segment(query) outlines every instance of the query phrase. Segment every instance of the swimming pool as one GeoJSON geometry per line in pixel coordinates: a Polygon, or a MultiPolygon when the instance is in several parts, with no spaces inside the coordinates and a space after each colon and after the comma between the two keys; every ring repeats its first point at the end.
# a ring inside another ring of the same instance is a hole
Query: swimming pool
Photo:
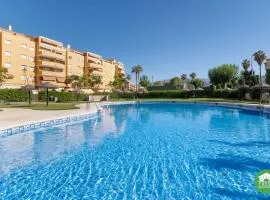
{"type": "Polygon", "coordinates": [[[268,198],[257,193],[254,186],[254,176],[260,169],[270,169],[270,119],[254,112],[206,105],[173,103],[142,103],[144,104],[108,106],[95,118],[69,124],[12,135],[0,138],[0,199],[127,199],[237,199],[245,199],[268,198]]]}

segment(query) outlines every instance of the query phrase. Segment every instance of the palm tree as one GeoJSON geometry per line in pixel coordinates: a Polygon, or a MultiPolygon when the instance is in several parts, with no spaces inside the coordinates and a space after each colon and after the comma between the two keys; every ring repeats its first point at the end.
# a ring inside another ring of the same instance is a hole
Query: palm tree
{"type": "Polygon", "coordinates": [[[246,83],[246,80],[248,76],[249,74],[250,76],[250,72],[248,70],[250,66],[250,61],[248,59],[244,59],[242,62],[242,66],[244,70],[243,74],[244,78],[243,79],[243,85],[247,84],[246,83]]]}
{"type": "Polygon", "coordinates": [[[181,77],[181,78],[184,82],[187,78],[187,74],[182,74],[181,77]]]}
{"type": "Polygon", "coordinates": [[[190,76],[193,81],[196,77],[197,76],[195,72],[192,72],[190,75],[190,76]]]}
{"type": "Polygon", "coordinates": [[[262,84],[261,75],[261,66],[266,59],[266,56],[264,52],[260,50],[258,51],[253,54],[254,58],[254,59],[258,64],[260,68],[260,81],[259,79],[260,83],[261,84],[262,84]]]}
{"type": "Polygon", "coordinates": [[[102,80],[100,76],[90,76],[88,80],[89,87],[95,92],[98,92],[99,90],[99,86],[103,84],[102,80]]]}
{"type": "Polygon", "coordinates": [[[135,73],[136,81],[136,93],[138,90],[138,81],[140,77],[140,73],[144,70],[143,69],[141,65],[135,65],[132,69],[132,73],[135,73]]]}
{"type": "Polygon", "coordinates": [[[0,65],[0,88],[2,86],[3,82],[5,82],[6,79],[12,79],[15,77],[12,75],[8,74],[8,69],[4,67],[1,67],[0,65]]]}
{"type": "Polygon", "coordinates": [[[244,59],[242,63],[242,66],[245,72],[247,72],[250,66],[250,61],[248,59],[244,59]]]}
{"type": "Polygon", "coordinates": [[[261,93],[262,89],[262,85],[261,70],[261,66],[266,59],[266,57],[265,53],[261,50],[258,51],[253,54],[254,58],[254,59],[258,64],[260,69],[259,73],[260,72],[259,78],[260,86],[260,105],[261,103],[261,99],[262,95],[261,93]]]}

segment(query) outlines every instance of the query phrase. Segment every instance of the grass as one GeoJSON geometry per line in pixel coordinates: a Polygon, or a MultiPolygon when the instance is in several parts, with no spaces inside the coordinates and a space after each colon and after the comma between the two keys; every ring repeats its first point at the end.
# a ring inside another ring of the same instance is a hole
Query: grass
{"type": "MultiPolygon", "coordinates": [[[[254,104],[258,104],[258,101],[254,100],[240,100],[234,99],[216,98],[152,98],[142,99],[140,98],[136,100],[143,101],[169,101],[186,102],[220,102],[235,103],[239,103],[254,104]]],[[[112,101],[120,101],[133,100],[135,99],[115,99],[112,101]]]]}
{"type": "Polygon", "coordinates": [[[0,108],[22,108],[36,110],[65,110],[78,109],[80,108],[76,107],[77,101],[75,104],[74,102],[70,103],[49,103],[49,105],[47,108],[46,103],[42,102],[43,103],[34,103],[31,105],[30,105],[26,103],[16,103],[4,104],[0,104],[0,108]]]}

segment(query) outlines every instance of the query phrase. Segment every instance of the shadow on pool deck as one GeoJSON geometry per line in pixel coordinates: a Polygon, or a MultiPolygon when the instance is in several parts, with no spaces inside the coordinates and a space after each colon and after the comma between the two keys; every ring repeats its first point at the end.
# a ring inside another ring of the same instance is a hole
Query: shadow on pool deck
{"type": "Polygon", "coordinates": [[[201,160],[201,164],[208,166],[208,167],[216,170],[225,169],[229,169],[241,171],[253,171],[255,172],[264,169],[269,169],[270,167],[270,163],[264,162],[259,161],[254,159],[242,156],[238,156],[222,154],[219,154],[217,158],[202,158],[201,160]]]}
{"type": "Polygon", "coordinates": [[[213,188],[213,192],[217,194],[222,196],[226,196],[233,199],[269,199],[269,195],[268,197],[260,194],[260,196],[258,193],[258,195],[246,193],[245,192],[233,191],[223,188],[213,188]]]}
{"type": "Polygon", "coordinates": [[[260,146],[269,146],[270,144],[270,142],[258,141],[253,141],[241,143],[233,143],[224,141],[214,140],[208,140],[208,142],[213,142],[222,144],[231,146],[236,147],[245,147],[260,146]]]}

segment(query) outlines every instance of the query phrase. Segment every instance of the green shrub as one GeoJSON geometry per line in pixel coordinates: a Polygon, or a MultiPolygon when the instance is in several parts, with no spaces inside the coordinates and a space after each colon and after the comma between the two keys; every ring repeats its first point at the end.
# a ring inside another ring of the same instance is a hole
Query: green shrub
{"type": "Polygon", "coordinates": [[[170,85],[168,84],[169,85],[157,86],[151,86],[147,87],[148,92],[149,91],[160,90],[164,91],[167,90],[178,90],[180,89],[175,86],[170,85]]]}
{"type": "Polygon", "coordinates": [[[260,99],[260,90],[258,87],[257,89],[253,89],[249,90],[251,98],[254,99],[260,99]]]}
{"type": "Polygon", "coordinates": [[[245,95],[248,91],[249,93],[249,88],[239,88],[238,91],[238,95],[239,99],[244,99],[245,97],[245,95]]]}
{"type": "MultiPolygon", "coordinates": [[[[83,93],[78,94],[78,95],[74,92],[67,92],[63,91],[59,92],[55,91],[49,91],[49,97],[54,96],[52,97],[57,97],[59,102],[60,102],[77,101],[77,97],[79,101],[84,101],[88,100],[88,95],[87,95],[83,93]]],[[[46,91],[39,91],[38,99],[41,101],[45,101],[46,99],[46,91]]]]}
{"type": "Polygon", "coordinates": [[[27,101],[28,97],[28,92],[23,90],[17,89],[0,89],[0,100],[4,101],[15,102],[20,102],[27,101]]]}
{"type": "MultiPolygon", "coordinates": [[[[237,99],[238,97],[238,91],[236,90],[215,90],[217,91],[209,90],[205,90],[199,91],[201,90],[187,91],[180,91],[182,90],[177,91],[173,90],[161,91],[154,90],[156,91],[151,91],[147,93],[140,93],[136,95],[140,98],[173,98],[224,98],[237,99]]],[[[109,96],[112,98],[134,98],[135,94],[133,93],[113,93],[109,96]]]]}

